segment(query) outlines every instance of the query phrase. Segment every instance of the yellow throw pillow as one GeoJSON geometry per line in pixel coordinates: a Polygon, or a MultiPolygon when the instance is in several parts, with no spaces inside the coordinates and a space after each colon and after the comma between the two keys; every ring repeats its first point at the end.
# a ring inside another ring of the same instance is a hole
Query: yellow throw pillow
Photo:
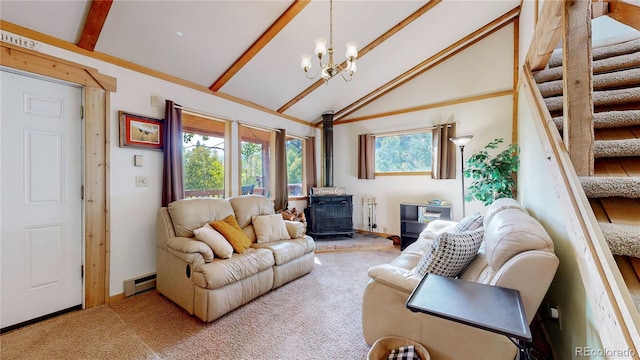
{"type": "Polygon", "coordinates": [[[252,244],[251,240],[247,237],[239,226],[234,216],[230,215],[223,220],[214,221],[209,224],[216,230],[222,234],[232,246],[236,252],[241,254],[245,252],[252,244]]]}

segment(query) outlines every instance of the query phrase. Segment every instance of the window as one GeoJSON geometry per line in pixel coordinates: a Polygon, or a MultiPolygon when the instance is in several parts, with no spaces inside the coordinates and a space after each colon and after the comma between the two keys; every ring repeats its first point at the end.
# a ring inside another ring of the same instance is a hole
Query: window
{"type": "Polygon", "coordinates": [[[432,146],[433,134],[431,130],[418,130],[415,131],[397,134],[385,135],[376,135],[375,140],[375,171],[376,175],[420,175],[431,174],[432,168],[432,146]]]}
{"type": "Polygon", "coordinates": [[[208,197],[225,198],[225,122],[212,120],[193,115],[183,111],[183,169],[185,197],[208,197]]]}
{"type": "Polygon", "coordinates": [[[273,141],[272,132],[258,129],[244,125],[239,125],[240,139],[240,173],[242,194],[253,194],[264,195],[270,198],[271,192],[271,148],[273,141]]]}
{"type": "Polygon", "coordinates": [[[288,185],[288,197],[299,197],[304,195],[303,184],[303,158],[304,151],[303,146],[304,140],[300,139],[301,138],[288,137],[286,144],[287,169],[288,185]]]}

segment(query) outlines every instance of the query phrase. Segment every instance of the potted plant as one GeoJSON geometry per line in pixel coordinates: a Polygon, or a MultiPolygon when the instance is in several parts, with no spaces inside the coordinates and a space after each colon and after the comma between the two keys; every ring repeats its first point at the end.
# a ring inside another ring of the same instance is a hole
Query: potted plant
{"type": "Polygon", "coordinates": [[[518,154],[519,148],[517,144],[512,144],[506,149],[493,157],[489,154],[489,150],[495,150],[504,141],[501,137],[490,142],[481,150],[471,156],[466,163],[466,167],[463,172],[466,178],[471,178],[472,182],[465,197],[465,201],[477,200],[482,202],[485,206],[491,204],[495,199],[507,197],[515,198],[515,174],[519,167],[519,158],[518,154]]]}

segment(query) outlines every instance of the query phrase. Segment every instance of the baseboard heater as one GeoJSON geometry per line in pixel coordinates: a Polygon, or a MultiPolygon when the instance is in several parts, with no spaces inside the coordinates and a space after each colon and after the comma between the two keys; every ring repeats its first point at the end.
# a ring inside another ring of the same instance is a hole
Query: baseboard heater
{"type": "Polygon", "coordinates": [[[145,275],[135,278],[124,281],[124,293],[125,297],[128,297],[156,287],[156,272],[151,274],[145,275]]]}

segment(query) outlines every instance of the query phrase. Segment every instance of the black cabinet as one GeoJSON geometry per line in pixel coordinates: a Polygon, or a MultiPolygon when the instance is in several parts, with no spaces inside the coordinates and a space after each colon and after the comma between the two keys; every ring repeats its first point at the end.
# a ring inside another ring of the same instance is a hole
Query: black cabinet
{"type": "Polygon", "coordinates": [[[402,203],[400,206],[401,243],[401,248],[402,250],[417,240],[421,232],[425,229],[429,222],[435,219],[447,220],[451,220],[451,207],[447,205],[440,205],[422,204],[418,203],[414,204],[406,203],[402,203]]]}
{"type": "Polygon", "coordinates": [[[352,195],[309,195],[309,207],[304,211],[307,218],[307,234],[311,236],[344,235],[354,236],[352,215],[353,211],[352,195]]]}

